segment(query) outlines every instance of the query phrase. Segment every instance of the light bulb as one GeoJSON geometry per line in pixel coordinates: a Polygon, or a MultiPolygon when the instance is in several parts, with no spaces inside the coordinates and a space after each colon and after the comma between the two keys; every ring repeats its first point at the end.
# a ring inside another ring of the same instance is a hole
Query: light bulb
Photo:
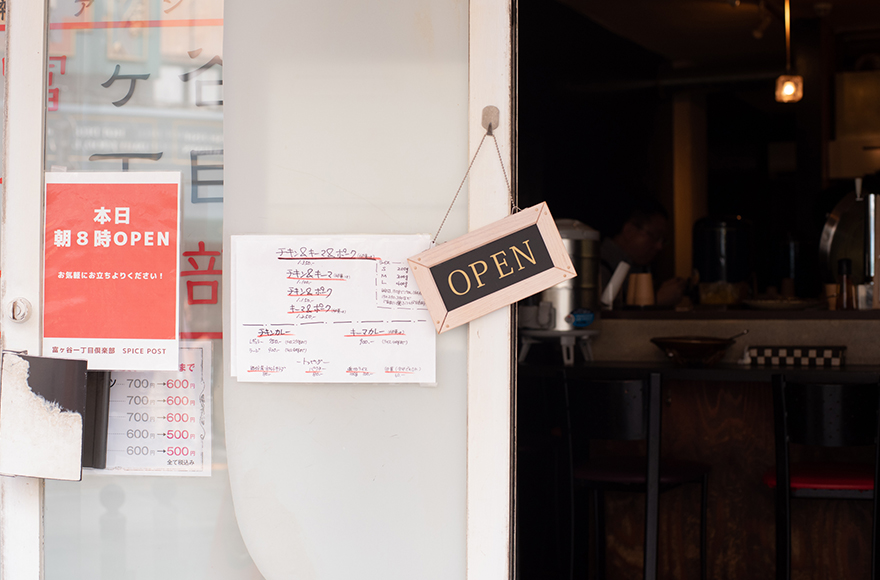
{"type": "Polygon", "coordinates": [[[777,78],[775,96],[777,101],[787,103],[796,102],[802,99],[803,95],[803,77],[798,75],[783,75],[777,78]]]}

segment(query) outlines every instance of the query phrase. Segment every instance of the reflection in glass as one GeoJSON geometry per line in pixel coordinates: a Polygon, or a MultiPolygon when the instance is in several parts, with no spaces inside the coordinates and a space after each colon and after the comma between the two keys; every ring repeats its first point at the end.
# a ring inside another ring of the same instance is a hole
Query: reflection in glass
{"type": "Polygon", "coordinates": [[[181,339],[210,339],[213,344],[213,468],[211,477],[157,477],[110,475],[87,471],[81,483],[47,482],[45,499],[46,575],[48,579],[252,579],[260,578],[240,537],[232,505],[226,470],[222,407],[221,278],[223,166],[222,0],[51,0],[47,70],[46,171],[90,172],[173,171],[182,173],[183,185],[180,276],[181,339]]]}

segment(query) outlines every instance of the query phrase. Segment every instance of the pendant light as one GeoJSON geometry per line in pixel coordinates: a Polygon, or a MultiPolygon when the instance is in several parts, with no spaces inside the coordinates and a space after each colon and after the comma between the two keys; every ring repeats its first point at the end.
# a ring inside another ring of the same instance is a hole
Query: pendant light
{"type": "MultiPolygon", "coordinates": [[[[777,77],[775,97],[778,102],[789,103],[800,101],[803,96],[803,77],[799,75],[786,74],[777,77]]],[[[785,0],[785,15],[786,55],[786,73],[790,73],[791,69],[791,58],[790,35],[791,30],[790,21],[790,0],[785,0]]]]}

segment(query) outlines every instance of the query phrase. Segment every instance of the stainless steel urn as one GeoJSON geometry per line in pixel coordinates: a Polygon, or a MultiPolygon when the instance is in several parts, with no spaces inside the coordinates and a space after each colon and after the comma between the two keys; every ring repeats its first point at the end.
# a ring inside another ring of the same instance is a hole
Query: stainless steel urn
{"type": "Polygon", "coordinates": [[[600,284],[599,279],[599,256],[600,236],[599,232],[576,220],[570,219],[556,219],[556,224],[566,249],[577,272],[577,277],[558,284],[540,293],[540,301],[551,303],[555,312],[553,326],[543,327],[548,330],[564,331],[583,330],[599,315],[600,284]]]}

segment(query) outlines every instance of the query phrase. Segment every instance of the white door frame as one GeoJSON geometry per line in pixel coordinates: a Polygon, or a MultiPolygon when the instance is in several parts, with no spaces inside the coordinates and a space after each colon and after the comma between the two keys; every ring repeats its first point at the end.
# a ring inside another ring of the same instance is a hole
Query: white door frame
{"type": "MultiPolygon", "coordinates": [[[[468,337],[467,580],[505,580],[512,577],[513,516],[512,387],[513,373],[511,308],[504,308],[469,323],[468,337]]],[[[481,125],[483,107],[496,106],[500,111],[500,126],[493,131],[499,145],[507,175],[511,177],[512,109],[512,75],[511,0],[470,0],[469,8],[469,158],[473,156],[486,130],[481,125]]],[[[487,139],[469,177],[469,229],[473,230],[508,215],[510,206],[508,189],[495,158],[494,144],[487,139]]]]}
{"type": "MultiPolygon", "coordinates": [[[[40,355],[41,329],[42,200],[44,157],[48,0],[24,0],[7,4],[6,100],[4,164],[3,226],[0,241],[0,264],[3,274],[0,292],[2,348],[40,355]],[[30,318],[24,323],[13,322],[5,313],[12,300],[25,297],[31,304],[30,318]]],[[[470,323],[468,333],[467,580],[509,579],[512,573],[512,511],[513,485],[511,421],[513,376],[511,312],[508,307],[470,323]]],[[[507,172],[511,176],[512,60],[510,0],[470,0],[469,8],[469,154],[471,158],[485,131],[481,124],[482,109],[490,105],[499,108],[501,124],[495,131],[507,172]]],[[[0,580],[38,580],[43,578],[43,481],[38,479],[0,477],[0,580]]],[[[496,163],[476,163],[470,175],[469,200],[469,228],[474,229],[508,215],[508,191],[496,163]]],[[[493,144],[487,142],[483,161],[491,159],[493,144]]]]}
{"type": "MultiPolygon", "coordinates": [[[[5,128],[3,170],[3,222],[0,231],[0,268],[3,274],[0,286],[0,337],[3,350],[27,351],[31,355],[41,355],[41,258],[43,222],[42,205],[46,94],[46,54],[48,23],[48,2],[44,0],[26,0],[7,4],[6,25],[5,128]],[[7,314],[11,301],[24,297],[30,304],[29,318],[23,322],[12,321],[7,314]]],[[[0,580],[43,579],[43,509],[44,483],[42,479],[0,476],[0,580]]]]}

